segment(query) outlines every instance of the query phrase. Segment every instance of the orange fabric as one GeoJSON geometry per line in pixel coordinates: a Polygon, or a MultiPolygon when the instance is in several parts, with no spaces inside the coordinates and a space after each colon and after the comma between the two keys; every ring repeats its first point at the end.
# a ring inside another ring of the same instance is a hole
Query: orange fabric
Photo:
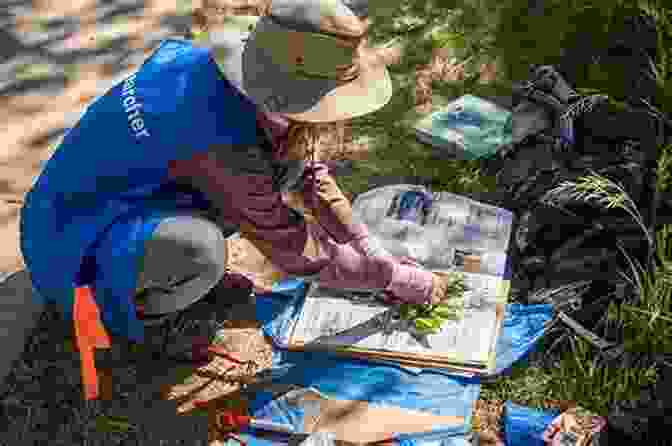
{"type": "Polygon", "coordinates": [[[94,358],[94,348],[111,348],[111,342],[107,333],[101,322],[99,310],[93,297],[93,293],[89,287],[80,287],[75,289],[73,316],[76,342],[80,353],[82,376],[82,381],[84,392],[84,396],[86,400],[97,399],[99,394],[98,381],[94,358]]]}

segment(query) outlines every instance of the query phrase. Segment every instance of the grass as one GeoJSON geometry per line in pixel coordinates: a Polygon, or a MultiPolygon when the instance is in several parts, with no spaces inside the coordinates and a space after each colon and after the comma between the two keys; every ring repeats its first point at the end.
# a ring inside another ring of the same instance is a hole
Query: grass
{"type": "Polygon", "coordinates": [[[542,202],[548,205],[562,208],[569,202],[580,202],[593,204],[606,209],[618,208],[628,213],[642,229],[650,246],[654,247],[654,242],[635,203],[627,193],[622,185],[609,179],[592,172],[589,176],[579,178],[576,182],[565,181],[549,191],[541,198],[542,202]]]}
{"type": "Polygon", "coordinates": [[[631,270],[629,277],[625,278],[635,285],[638,292],[637,298],[633,301],[624,303],[618,311],[612,310],[611,320],[620,322],[624,328],[623,336],[626,350],[636,353],[641,352],[649,352],[660,354],[672,351],[672,226],[666,225],[656,235],[657,241],[656,261],[651,269],[647,269],[628,258],[631,270]]]}
{"type": "Polygon", "coordinates": [[[517,404],[540,408],[548,407],[548,401],[554,400],[556,395],[551,389],[553,376],[541,367],[524,364],[515,364],[512,368],[510,375],[499,377],[494,382],[482,385],[481,390],[480,398],[486,400],[491,400],[502,401],[509,400],[517,404]]]}
{"type": "Polygon", "coordinates": [[[659,190],[662,192],[667,192],[672,190],[672,144],[662,148],[657,167],[657,178],[659,190]]]}

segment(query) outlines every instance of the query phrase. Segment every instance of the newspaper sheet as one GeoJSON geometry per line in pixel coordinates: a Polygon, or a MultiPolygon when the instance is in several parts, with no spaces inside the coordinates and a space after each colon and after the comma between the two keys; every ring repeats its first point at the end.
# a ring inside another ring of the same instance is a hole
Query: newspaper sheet
{"type": "Polygon", "coordinates": [[[359,197],[353,204],[354,213],[369,229],[373,237],[392,255],[412,258],[427,268],[434,270],[447,270],[465,267],[464,262],[468,261],[467,269],[486,274],[502,276],[506,262],[506,252],[510,236],[513,214],[509,211],[472,200],[465,197],[445,192],[430,193],[419,187],[407,186],[407,188],[394,187],[375,189],[359,197]]]}
{"type": "Polygon", "coordinates": [[[358,350],[383,351],[432,357],[437,360],[445,360],[468,364],[483,364],[489,360],[498,317],[496,305],[502,302],[506,289],[498,278],[479,274],[465,273],[465,283],[473,289],[465,293],[466,304],[463,317],[457,321],[446,321],[439,333],[417,338],[412,331],[403,328],[395,329],[395,320],[389,306],[379,303],[373,293],[369,294],[370,298],[368,302],[360,295],[343,296],[344,292],[318,287],[308,295],[293,334],[292,343],[311,346],[354,347],[358,350]]]}
{"type": "Polygon", "coordinates": [[[337,290],[314,286],[309,292],[294,330],[290,343],[296,346],[330,348],[346,347],[359,352],[385,352],[407,357],[411,356],[470,365],[485,366],[491,360],[502,315],[509,293],[509,282],[503,279],[513,216],[510,212],[449,193],[429,193],[412,185],[404,188],[378,188],[362,196],[352,205],[358,217],[368,225],[372,237],[394,255],[410,257],[430,270],[463,272],[467,288],[463,316],[459,321],[447,321],[437,334],[419,336],[406,324],[400,324],[394,307],[383,304],[376,292],[368,290],[337,290]]]}

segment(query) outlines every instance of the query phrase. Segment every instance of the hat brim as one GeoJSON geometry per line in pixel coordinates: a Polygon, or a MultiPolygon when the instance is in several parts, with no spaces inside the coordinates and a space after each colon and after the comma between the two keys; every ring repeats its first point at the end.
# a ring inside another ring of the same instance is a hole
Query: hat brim
{"type": "MultiPolygon", "coordinates": [[[[373,49],[364,48],[359,50],[359,76],[346,84],[331,79],[298,79],[286,69],[274,63],[268,54],[256,44],[255,36],[257,32],[276,30],[279,26],[268,17],[257,19],[255,29],[251,33],[241,25],[244,19],[240,18],[232,20],[213,31],[210,41],[216,53],[217,62],[227,78],[257,105],[265,106],[268,111],[280,113],[295,121],[318,123],[347,120],[374,112],[387,104],[392,96],[392,83],[386,67],[381,58],[375,57],[373,49]]],[[[248,17],[246,23],[251,23],[248,17]]]]}

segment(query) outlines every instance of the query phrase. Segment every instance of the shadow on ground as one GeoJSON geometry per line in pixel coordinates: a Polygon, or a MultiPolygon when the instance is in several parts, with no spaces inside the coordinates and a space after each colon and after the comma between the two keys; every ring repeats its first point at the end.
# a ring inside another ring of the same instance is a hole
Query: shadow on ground
{"type": "Polygon", "coordinates": [[[67,2],[47,0],[17,0],[4,2],[0,15],[0,118],[3,133],[3,145],[0,150],[0,238],[3,248],[0,258],[0,271],[13,272],[23,268],[18,239],[18,210],[25,195],[64,134],[79,118],[86,105],[137,68],[164,38],[186,36],[191,22],[190,1],[177,0],[74,0],[67,2]]]}

